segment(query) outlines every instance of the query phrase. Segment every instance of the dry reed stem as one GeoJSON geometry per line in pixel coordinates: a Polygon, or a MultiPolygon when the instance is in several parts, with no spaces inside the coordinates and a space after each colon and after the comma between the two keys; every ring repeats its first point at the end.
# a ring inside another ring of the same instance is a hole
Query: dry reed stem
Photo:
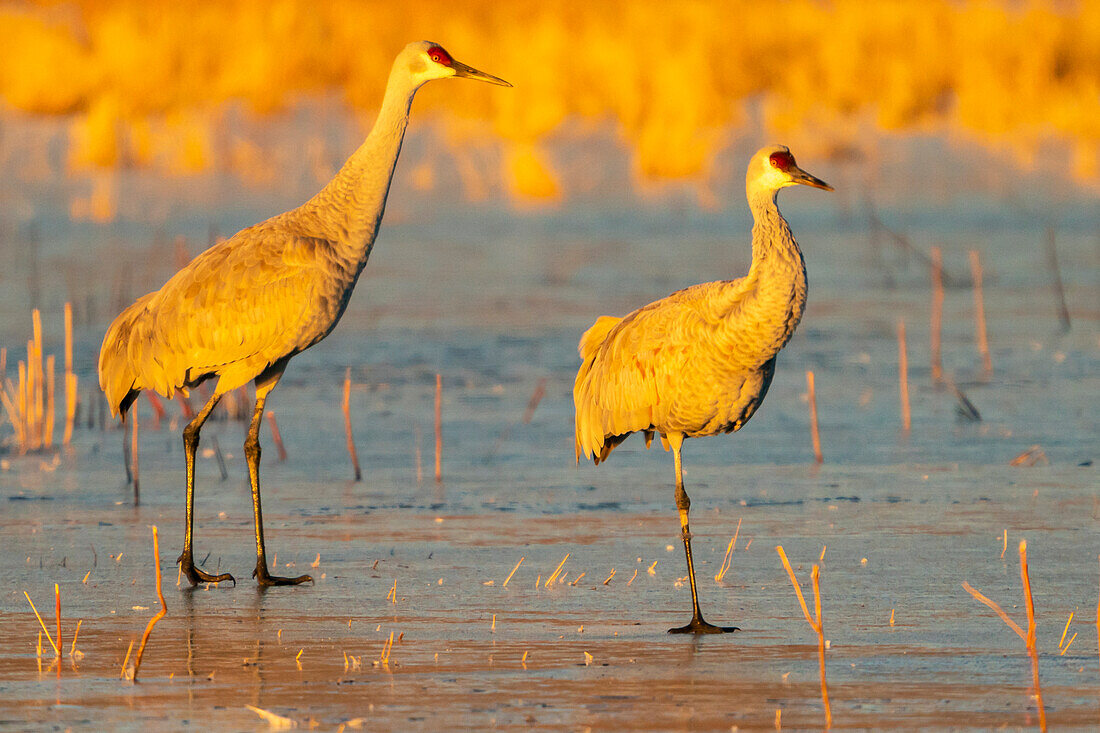
{"type": "Polygon", "coordinates": [[[276,447],[279,462],[284,462],[288,455],[281,437],[273,411],[269,410],[264,414],[269,424],[271,435],[276,447]]]}
{"type": "Polygon", "coordinates": [[[1063,283],[1058,262],[1054,229],[1052,225],[1047,230],[1047,256],[1048,264],[1051,270],[1056,293],[1058,300],[1058,311],[1062,332],[1068,332],[1071,327],[1070,315],[1068,310],[1063,283]]]}
{"type": "MultiPolygon", "coordinates": [[[[60,656],[60,651],[58,645],[54,643],[52,636],[43,621],[28,593],[24,589],[24,594],[27,599],[41,626],[46,635],[48,641],[49,641],[57,656],[60,656]]],[[[1098,623],[1100,623],[1100,612],[1098,612],[1098,623]]]]}
{"type": "Polygon", "coordinates": [[[968,583],[964,581],[961,586],[975,598],[987,606],[997,614],[1020,638],[1026,642],[1027,636],[1021,627],[1007,615],[1004,611],[998,604],[987,597],[968,583]]]}
{"type": "Polygon", "coordinates": [[[544,587],[549,588],[554,581],[558,576],[571,553],[567,553],[560,562],[546,582],[544,587]]]}
{"type": "Polygon", "coordinates": [[[901,407],[902,427],[904,432],[908,433],[911,428],[911,416],[908,383],[908,363],[906,337],[906,329],[904,319],[899,319],[897,328],[899,375],[899,390],[901,407]]]}
{"type": "Polygon", "coordinates": [[[45,414],[43,428],[43,447],[48,449],[52,446],[55,418],[55,355],[49,355],[46,360],[46,401],[45,414]]]}
{"type": "Polygon", "coordinates": [[[782,546],[777,546],[776,548],[786,570],[793,585],[802,610],[809,625],[816,630],[813,618],[811,617],[805,600],[799,584],[782,546]]]}
{"type": "Polygon", "coordinates": [[[1003,544],[1002,551],[999,558],[1003,558],[1007,549],[1007,527],[1003,531],[1003,544]]]}
{"type": "Polygon", "coordinates": [[[795,590],[806,620],[818,638],[818,649],[821,692],[826,720],[826,728],[832,728],[831,707],[828,696],[825,667],[825,642],[823,630],[819,576],[820,570],[818,564],[812,567],[811,575],[814,598],[816,621],[811,617],[799,584],[782,546],[776,548],[795,590]]]}
{"type": "Polygon", "coordinates": [[[397,591],[397,579],[395,579],[392,586],[387,595],[386,599],[392,602],[395,606],[397,602],[396,589],[397,591]]]}
{"type": "MultiPolygon", "coordinates": [[[[71,642],[69,655],[72,657],[78,654],[76,647],[78,637],[82,624],[82,619],[79,620],[75,629],[73,638],[71,642]]],[[[79,657],[83,657],[83,653],[79,653],[79,657]]]]}
{"type": "Polygon", "coordinates": [[[388,640],[384,645],[378,662],[382,667],[388,667],[389,660],[394,638],[394,634],[391,630],[388,640]]]}
{"type": "Polygon", "coordinates": [[[1040,445],[1036,444],[1021,453],[1011,460],[1009,465],[1016,467],[1033,467],[1039,465],[1049,465],[1049,460],[1040,445]]]}
{"type": "Polygon", "coordinates": [[[942,354],[941,346],[942,340],[942,319],[944,298],[942,252],[940,247],[935,246],[931,248],[931,284],[932,284],[930,349],[931,353],[931,375],[934,385],[943,381],[942,354]]]}
{"type": "Polygon", "coordinates": [[[131,640],[125,657],[121,667],[119,678],[123,679],[127,678],[128,672],[127,666],[132,652],[134,642],[131,640]]]}
{"type": "MultiPolygon", "coordinates": [[[[1100,658],[1100,597],[1098,597],[1097,613],[1096,618],[1097,637],[1098,643],[1098,658],[1100,658]]],[[[1100,560],[1100,555],[1098,555],[1098,560],[1100,560]]]]}
{"type": "Polygon", "coordinates": [[[1019,544],[1020,566],[1021,578],[1025,596],[1028,627],[1026,642],[1028,649],[1034,651],[1036,648],[1036,622],[1034,606],[1029,576],[1026,549],[1026,540],[1022,540],[1019,544]]]}
{"type": "Polygon", "coordinates": [[[436,378],[435,401],[434,405],[435,427],[435,479],[436,483],[442,483],[442,452],[443,448],[442,427],[442,375],[437,373],[436,378]]]}
{"type": "Polygon", "coordinates": [[[739,533],[740,528],[743,518],[739,518],[737,527],[735,530],[735,534],[728,545],[722,564],[719,571],[715,576],[715,582],[720,583],[731,566],[732,556],[739,533]]]}
{"type": "Polygon", "coordinates": [[[61,603],[59,585],[55,582],[55,611],[57,635],[57,643],[56,641],[57,653],[60,656],[63,645],[61,615],[61,603]]]}
{"type": "Polygon", "coordinates": [[[525,556],[521,557],[507,577],[502,584],[502,588],[506,587],[508,583],[525,559],[525,556]]]}
{"type": "MultiPolygon", "coordinates": [[[[638,569],[635,569],[634,573],[631,579],[626,584],[628,587],[634,580],[638,574],[638,569]]],[[[1100,610],[1098,610],[1098,624],[1100,624],[1100,610]]]]}
{"type": "Polygon", "coordinates": [[[894,626],[895,622],[895,609],[893,608],[892,607],[889,622],[889,626],[894,626]]]}
{"type": "Polygon", "coordinates": [[[606,580],[601,585],[609,585],[610,581],[612,580],[616,573],[615,569],[612,568],[610,573],[606,580]]]}
{"type": "Polygon", "coordinates": [[[987,379],[992,376],[993,370],[988,343],[983,291],[983,273],[978,250],[969,250],[970,265],[972,274],[977,346],[982,359],[983,367],[983,376],[987,379]]]}
{"type": "Polygon", "coordinates": [[[1074,612],[1071,612],[1068,619],[1066,623],[1062,634],[1058,643],[1058,647],[1060,651],[1063,649],[1063,644],[1074,615],[1074,612]]]}
{"type": "Polygon", "coordinates": [[[131,678],[133,682],[137,682],[138,675],[145,648],[153,628],[167,613],[167,608],[162,589],[162,578],[160,565],[158,532],[157,525],[152,525],[154,551],[156,586],[157,593],[161,606],[161,610],[151,618],[144,631],[135,659],[133,673],[131,678]]]}
{"type": "Polygon", "coordinates": [[[63,445],[69,445],[71,437],[75,412],[75,399],[76,395],[75,382],[75,376],[73,372],[73,322],[71,301],[64,304],[64,328],[65,342],[64,383],[66,402],[66,421],[63,436],[63,445]]]}
{"type": "Polygon", "coordinates": [[[545,394],[548,380],[546,377],[541,377],[538,381],[529,401],[522,420],[525,425],[530,423],[538,406],[545,394]]]}
{"type": "Polygon", "coordinates": [[[354,477],[355,482],[361,481],[361,471],[353,434],[350,412],[350,397],[351,385],[350,366],[346,370],[343,391],[343,411],[348,453],[352,462],[354,477]]]}
{"type": "Polygon", "coordinates": [[[248,704],[245,707],[256,714],[268,724],[270,730],[284,730],[299,726],[297,721],[248,704]]]}
{"type": "Polygon", "coordinates": [[[421,484],[423,480],[422,463],[422,433],[419,425],[414,425],[414,454],[416,469],[416,475],[417,483],[421,484]]]}
{"type": "Polygon", "coordinates": [[[575,587],[578,583],[586,574],[586,572],[581,572],[573,581],[568,584],[575,587]]]}
{"type": "Polygon", "coordinates": [[[808,370],[806,374],[808,390],[808,399],[810,414],[812,443],[815,461],[819,464],[823,463],[823,458],[821,448],[818,423],[818,416],[815,387],[815,379],[813,371],[808,370]]]}

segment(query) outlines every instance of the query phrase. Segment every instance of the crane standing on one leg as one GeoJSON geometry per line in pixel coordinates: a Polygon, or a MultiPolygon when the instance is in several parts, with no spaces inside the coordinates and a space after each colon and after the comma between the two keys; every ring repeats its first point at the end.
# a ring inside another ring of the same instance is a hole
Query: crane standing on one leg
{"type": "Polygon", "coordinates": [[[577,460],[591,456],[597,465],[632,432],[642,431],[649,446],[655,431],[660,433],[664,446],[673,450],[676,476],[676,495],[691,585],[693,616],[689,625],[668,630],[672,633],[715,633],[737,629],[709,625],[700,614],[688,524],[690,502],[682,481],[681,449],[684,439],[739,430],[752,416],[762,401],[773,377],[776,356],[791,337],[802,316],[808,290],[803,256],[775,201],[779,188],[801,184],[832,191],[830,186],[799,168],[786,146],[770,146],[756,152],[749,163],[746,180],[747,198],[754,217],[751,267],[747,276],[737,280],[706,283],[683,289],[620,318],[602,316],[582,335],[578,349],[583,362],[577,374],[574,390],[577,460]]]}
{"type": "Polygon", "coordinates": [[[255,379],[256,405],[245,444],[254,508],[257,560],[253,575],[262,586],[312,582],[310,575],[287,578],[269,575],[265,553],[259,483],[259,429],[266,398],[278,382],[290,358],[326,337],[340,319],[375,241],[415,92],[427,81],[460,76],[510,87],[509,83],[456,61],[438,44],[422,41],[409,44],[398,54],[390,74],[382,106],[370,134],[328,185],[304,205],[241,231],[198,256],[157,291],[145,295],[118,316],[107,331],[99,358],[100,383],[113,413],[124,415],[142,389],[152,389],[168,397],[216,376],[215,393],[183,431],[186,459],[186,527],[184,548],[178,562],[191,583],[235,580],[227,573],[214,576],[194,567],[192,546],[194,466],[201,428],[223,395],[255,379]]]}

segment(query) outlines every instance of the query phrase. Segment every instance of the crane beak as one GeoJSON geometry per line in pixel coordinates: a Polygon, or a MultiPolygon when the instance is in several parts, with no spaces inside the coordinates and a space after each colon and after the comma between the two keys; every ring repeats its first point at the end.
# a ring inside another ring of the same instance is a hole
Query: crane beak
{"type": "Polygon", "coordinates": [[[500,78],[478,70],[457,61],[452,61],[451,67],[455,70],[454,76],[473,79],[501,86],[512,87],[512,84],[500,78]]]}
{"type": "Polygon", "coordinates": [[[793,171],[788,171],[792,178],[793,183],[798,184],[806,185],[828,191],[834,191],[833,187],[821,180],[801,169],[795,166],[793,171]]]}

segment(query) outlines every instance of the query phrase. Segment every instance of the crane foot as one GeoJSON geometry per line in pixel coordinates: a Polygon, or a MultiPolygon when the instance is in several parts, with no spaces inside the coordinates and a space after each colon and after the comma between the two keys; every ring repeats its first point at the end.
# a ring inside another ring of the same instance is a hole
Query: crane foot
{"type": "Polygon", "coordinates": [[[685,626],[667,629],[669,634],[706,634],[729,633],[740,630],[739,627],[722,627],[713,625],[707,622],[700,616],[696,616],[685,626]]]}
{"type": "Polygon", "coordinates": [[[185,552],[177,560],[177,564],[180,566],[182,574],[187,577],[192,586],[196,586],[200,583],[217,583],[225,581],[229,581],[236,585],[235,577],[228,573],[223,573],[216,575],[209,574],[195,567],[192,556],[185,552]]]}
{"type": "Polygon", "coordinates": [[[260,586],[295,585],[307,582],[315,584],[313,577],[307,574],[295,577],[283,577],[270,575],[264,563],[257,563],[257,567],[252,574],[260,586]]]}

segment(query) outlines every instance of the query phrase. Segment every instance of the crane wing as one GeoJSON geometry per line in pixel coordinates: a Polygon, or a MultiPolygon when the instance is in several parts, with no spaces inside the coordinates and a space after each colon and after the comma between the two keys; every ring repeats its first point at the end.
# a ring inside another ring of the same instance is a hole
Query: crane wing
{"type": "Polygon", "coordinates": [[[198,256],[147,301],[148,327],[145,340],[133,339],[129,345],[132,365],[142,365],[144,384],[166,393],[213,374],[220,374],[219,392],[247,383],[271,363],[302,350],[326,335],[338,318],[344,305],[330,274],[321,266],[327,259],[318,255],[317,248],[330,246],[325,241],[293,234],[265,223],[244,230],[198,256]]]}
{"type": "Polygon", "coordinates": [[[601,461],[614,446],[632,432],[645,431],[648,436],[662,425],[670,407],[671,384],[690,373],[693,360],[706,358],[705,349],[701,348],[738,300],[742,281],[723,281],[693,286],[647,305],[622,318],[602,317],[582,336],[579,346],[582,363],[575,382],[576,434],[577,457],[591,455],[601,461]]]}

